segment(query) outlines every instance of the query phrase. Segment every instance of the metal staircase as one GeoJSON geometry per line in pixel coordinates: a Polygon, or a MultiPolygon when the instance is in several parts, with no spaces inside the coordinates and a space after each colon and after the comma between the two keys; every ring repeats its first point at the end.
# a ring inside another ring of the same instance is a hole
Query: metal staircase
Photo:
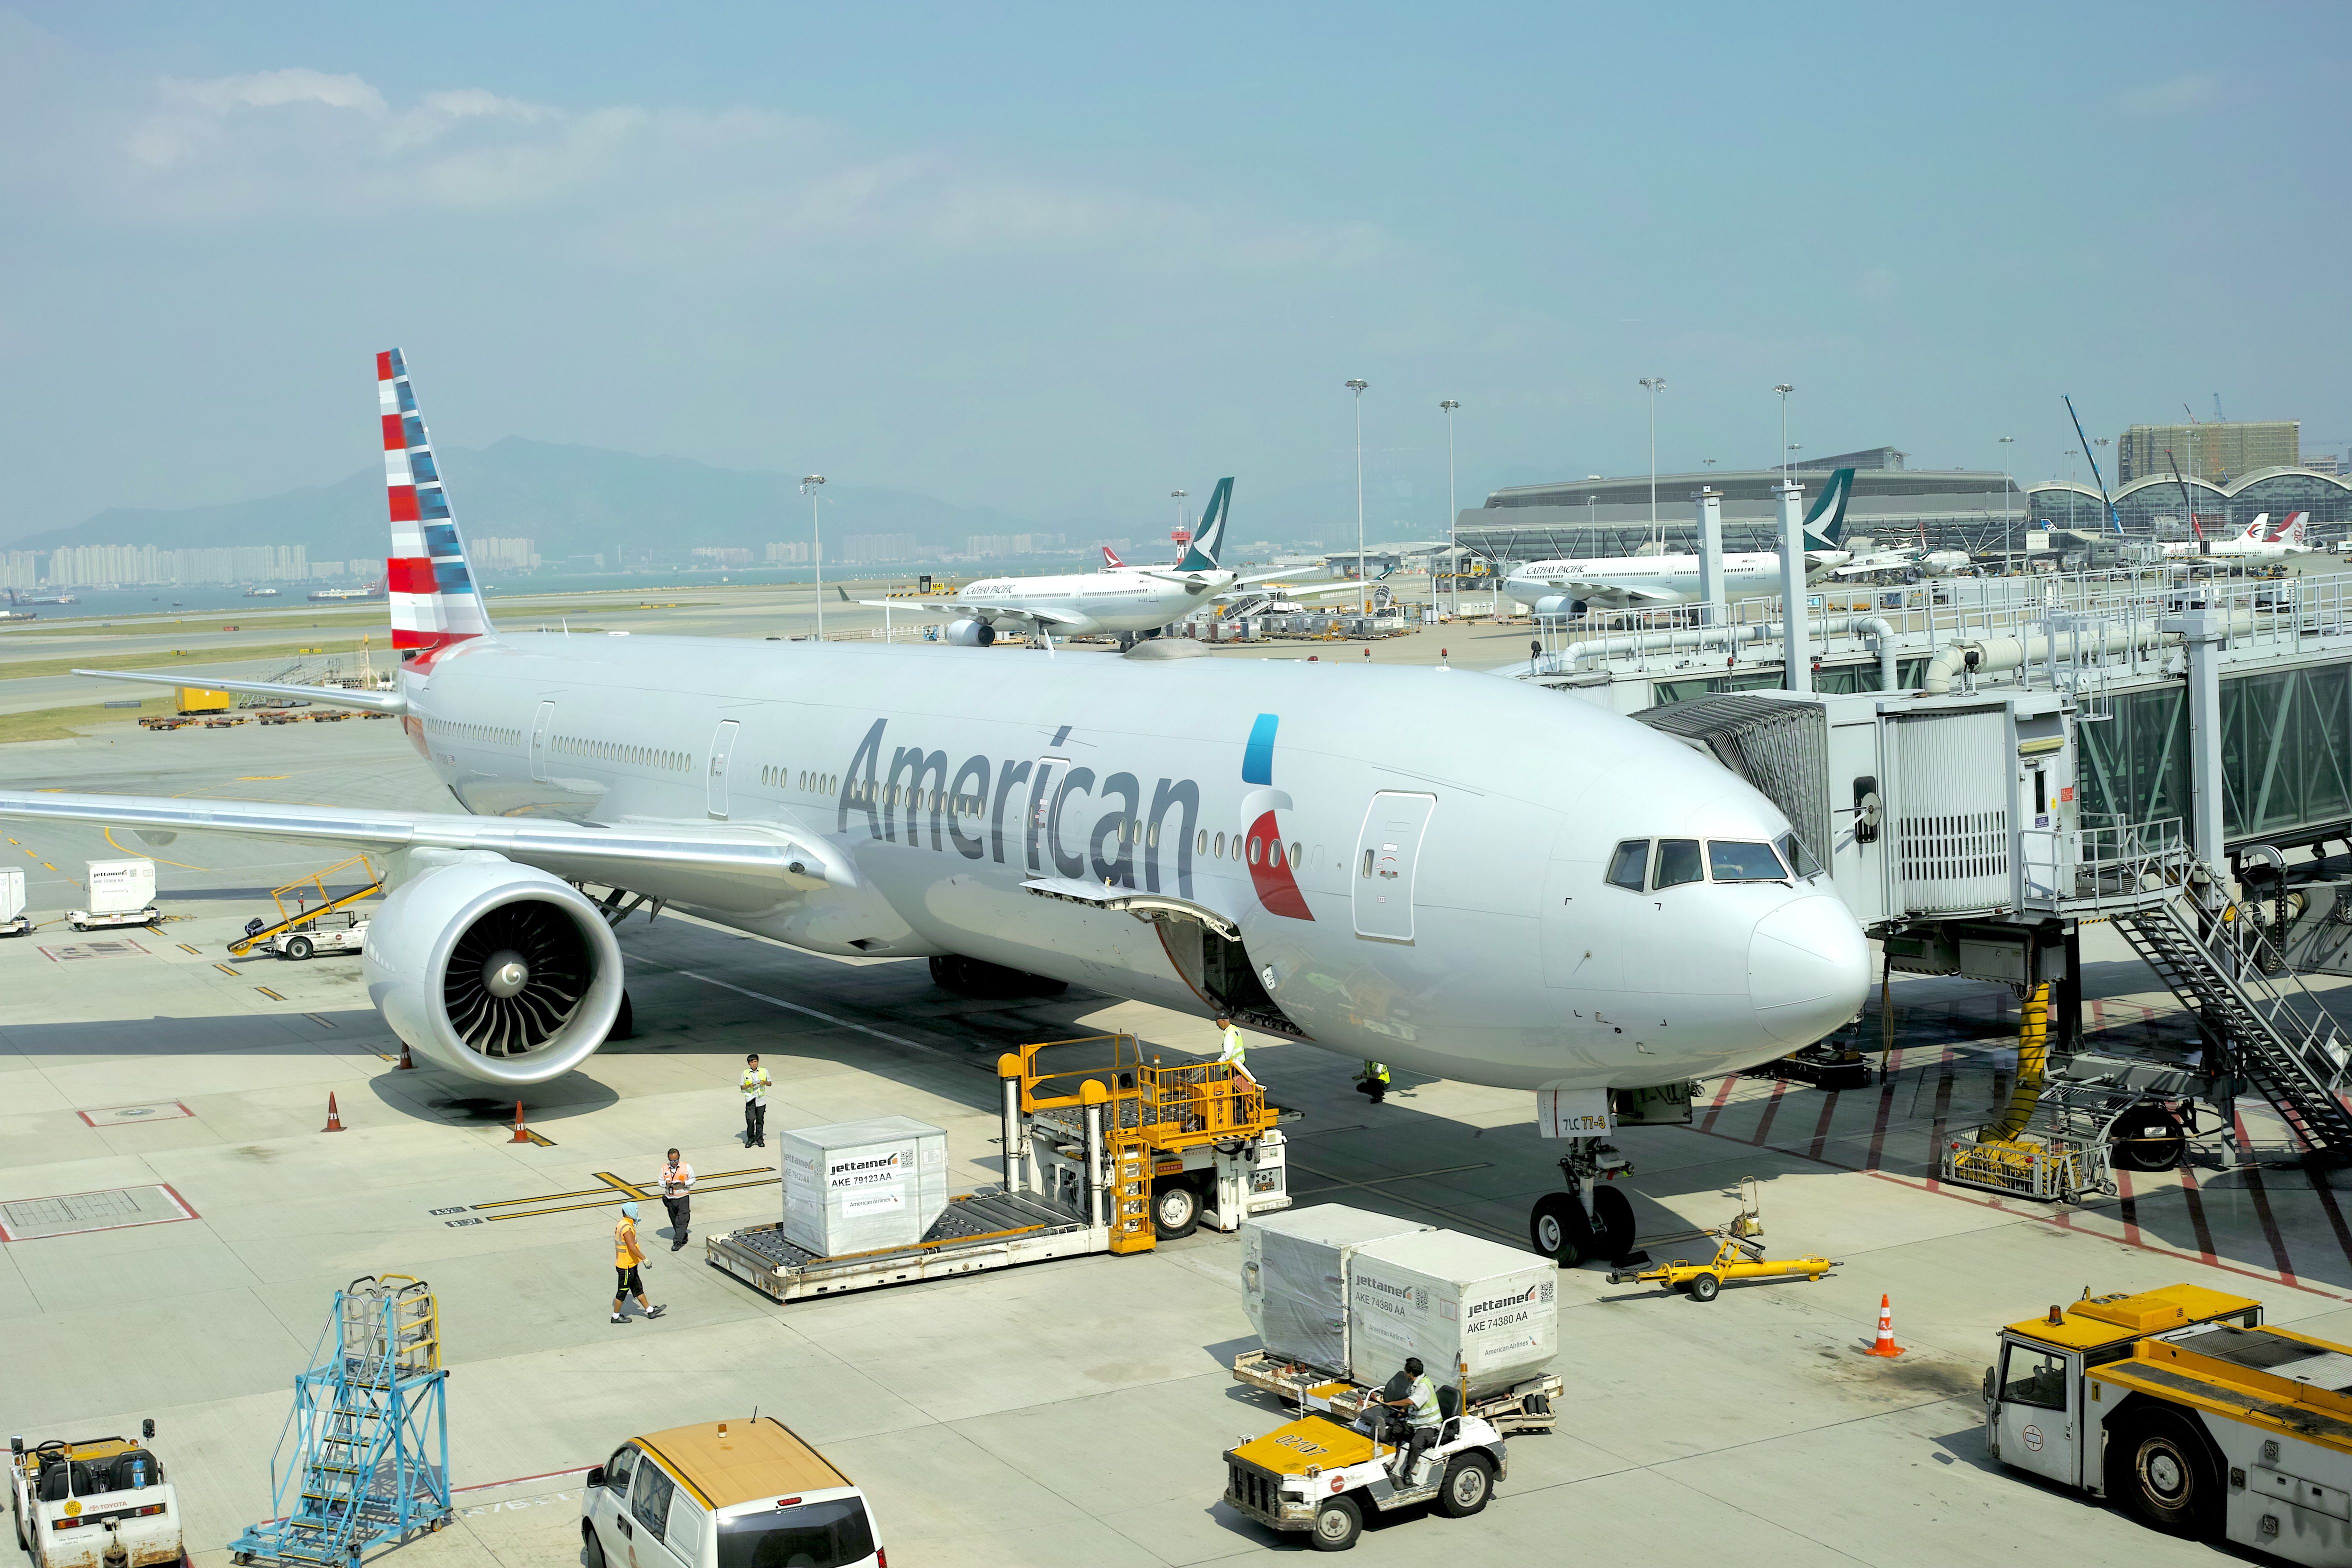
{"type": "Polygon", "coordinates": [[[2224,1069],[2250,1082],[2266,1097],[2319,1163],[2352,1163],[2352,1112],[2345,1100],[2352,1050],[2320,1003],[2292,972],[2282,970],[2283,987],[2263,973],[2266,959],[2276,963],[2261,931],[2243,919],[2201,920],[2178,898],[2145,908],[2117,910],[2110,918],[2127,942],[2197,1019],[2210,1048],[2228,1061],[2224,1069]]]}
{"type": "Polygon", "coordinates": [[[273,1519],[247,1530],[231,1546],[232,1562],[305,1564],[312,1568],[355,1568],[366,1549],[444,1527],[453,1516],[448,1482],[445,1371],[439,1364],[436,1301],[424,1282],[406,1276],[364,1277],[340,1292],[309,1371],[297,1375],[295,1403],[273,1458],[273,1519]]]}

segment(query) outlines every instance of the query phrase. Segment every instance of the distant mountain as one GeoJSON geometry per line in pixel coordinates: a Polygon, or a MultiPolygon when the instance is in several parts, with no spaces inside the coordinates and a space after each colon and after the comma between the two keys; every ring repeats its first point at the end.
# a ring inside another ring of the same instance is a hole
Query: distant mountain
{"type": "MultiPolygon", "coordinates": [[[[688,459],[508,437],[484,449],[443,449],[437,455],[459,523],[470,537],[528,537],[544,557],[670,546],[758,546],[772,541],[806,539],[811,515],[797,479],[774,472],[727,469],[688,459]]],[[[382,470],[370,468],[336,483],[239,502],[189,509],[109,509],[75,526],[7,542],[7,550],[50,550],[65,544],[152,544],[165,549],[302,543],[312,561],[382,557],[388,545],[382,470]]],[[[960,506],[914,492],[829,483],[824,492],[824,526],[829,542],[857,534],[908,534],[920,543],[961,550],[969,535],[1049,531],[1087,535],[1102,525],[1076,522],[1044,524],[982,507],[960,506]]]]}

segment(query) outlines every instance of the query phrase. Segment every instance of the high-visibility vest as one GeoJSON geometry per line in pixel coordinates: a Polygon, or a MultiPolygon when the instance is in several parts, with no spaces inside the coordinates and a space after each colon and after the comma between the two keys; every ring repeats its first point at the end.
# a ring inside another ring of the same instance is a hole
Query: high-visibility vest
{"type": "Polygon", "coordinates": [[[1391,1081],[1390,1070],[1384,1063],[1366,1059],[1364,1063],[1364,1077],[1367,1081],[1372,1081],[1386,1085],[1391,1081]]]}
{"type": "Polygon", "coordinates": [[[747,1100],[763,1101],[766,1090],[772,1086],[772,1078],[764,1068],[746,1069],[741,1077],[740,1087],[747,1100]]]}
{"type": "Polygon", "coordinates": [[[664,1165],[657,1178],[666,1197],[684,1196],[689,1193],[695,1176],[690,1164],[681,1162],[675,1166],[664,1165]],[[676,1192],[671,1191],[672,1186],[677,1188],[676,1192]]]}
{"type": "Polygon", "coordinates": [[[614,1226],[615,1267],[625,1269],[635,1265],[637,1247],[634,1221],[624,1216],[614,1226]]]}
{"type": "Polygon", "coordinates": [[[1424,1375],[1413,1378],[1409,1393],[1408,1423],[1415,1428],[1439,1426],[1442,1419],[1433,1384],[1424,1375]]]}
{"type": "Polygon", "coordinates": [[[1237,1026],[1228,1024],[1223,1035],[1223,1050],[1219,1061],[1239,1067],[1245,1067],[1246,1048],[1242,1034],[1237,1026]]]}

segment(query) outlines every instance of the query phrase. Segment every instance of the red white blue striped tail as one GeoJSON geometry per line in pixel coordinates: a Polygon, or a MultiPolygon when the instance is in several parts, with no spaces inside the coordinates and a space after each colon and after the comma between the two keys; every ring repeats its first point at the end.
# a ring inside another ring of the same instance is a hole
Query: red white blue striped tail
{"type": "Polygon", "coordinates": [[[492,631],[468,566],[400,350],[377,354],[380,403],[392,541],[386,580],[394,647],[404,658],[426,661],[441,647],[492,631]]]}

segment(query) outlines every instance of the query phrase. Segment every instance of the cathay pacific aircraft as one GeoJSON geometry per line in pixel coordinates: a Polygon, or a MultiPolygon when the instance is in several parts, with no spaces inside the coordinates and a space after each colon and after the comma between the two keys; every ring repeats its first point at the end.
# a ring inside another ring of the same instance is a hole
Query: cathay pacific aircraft
{"type": "MultiPolygon", "coordinates": [[[[1592,705],[1477,671],[1211,658],[1188,645],[1149,642],[1128,656],[1034,660],[970,647],[499,631],[485,614],[400,353],[377,358],[393,548],[388,577],[397,683],[386,692],[281,686],[176,671],[115,678],[278,694],[392,713],[458,809],[442,813],[90,795],[0,793],[0,817],[97,824],[163,841],[183,830],[321,843],[383,856],[389,892],[371,926],[363,962],[371,1000],[422,1060],[505,1089],[574,1071],[606,1040],[625,1002],[615,914],[643,900],[819,952],[982,962],[1277,1033],[1340,1055],[1538,1095],[1554,1113],[1623,1090],[1735,1070],[1811,1044],[1854,1016],[1869,976],[1864,936],[1782,814],[1751,786],[1677,741],[1592,705]]],[[[1609,1152],[1588,1134],[1570,1139],[1568,1188],[1536,1205],[1537,1244],[1563,1257],[1631,1229],[1630,1208],[1596,1181],[1609,1152]]]]}

